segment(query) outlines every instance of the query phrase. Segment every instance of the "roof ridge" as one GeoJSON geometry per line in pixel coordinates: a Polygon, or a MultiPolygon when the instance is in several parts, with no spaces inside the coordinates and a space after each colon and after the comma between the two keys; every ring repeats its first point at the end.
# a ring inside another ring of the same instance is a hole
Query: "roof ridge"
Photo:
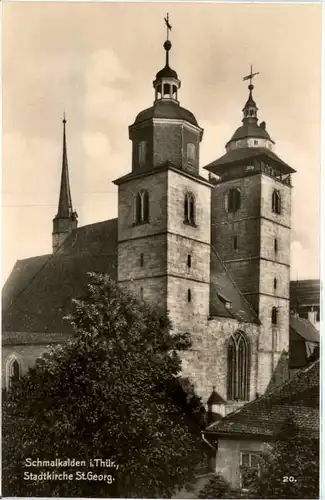
{"type": "MultiPolygon", "coordinates": [[[[275,394],[291,383],[296,379],[300,378],[303,374],[307,372],[312,368],[319,362],[319,358],[309,365],[299,370],[293,377],[274,389],[274,390],[268,393],[265,393],[261,396],[249,402],[225,416],[221,421],[222,421],[238,413],[244,408],[250,407],[259,402],[268,399],[275,394]]],[[[217,423],[213,423],[208,427],[216,426],[217,423]]]]}
{"type": "Polygon", "coordinates": [[[261,323],[255,311],[247,300],[241,292],[230,272],[227,268],[213,244],[210,245],[212,249],[216,255],[223,268],[227,274],[229,278],[232,283],[243,300],[247,305],[257,320],[259,325],[261,323]]]}

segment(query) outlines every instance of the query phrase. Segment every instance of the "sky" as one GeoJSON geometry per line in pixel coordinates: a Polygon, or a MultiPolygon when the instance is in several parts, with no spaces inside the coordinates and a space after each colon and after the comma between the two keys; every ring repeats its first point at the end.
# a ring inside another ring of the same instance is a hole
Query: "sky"
{"type": "Polygon", "coordinates": [[[51,252],[52,220],[57,211],[62,153],[62,114],[66,111],[68,156],[73,204],[79,216],[79,226],[117,216],[117,187],[111,182],[131,170],[131,144],[128,137],[128,128],[140,111],[152,105],[154,98],[152,83],[156,74],[164,65],[163,43],[167,35],[163,19],[168,11],[172,26],[170,64],[182,81],[179,97],[181,105],[193,112],[204,131],[200,161],[201,168],[225,153],[225,144],[241,124],[242,110],[248,96],[247,83],[242,80],[252,66],[259,74],[255,79],[254,97],[259,109],[258,114],[276,144],[276,153],[297,171],[293,178],[291,265],[291,279],[319,278],[321,94],[321,4],[147,3],[124,3],[5,2],[3,6],[2,75],[3,104],[2,139],[2,210],[3,214],[2,281],[6,280],[16,260],[51,252]]]}

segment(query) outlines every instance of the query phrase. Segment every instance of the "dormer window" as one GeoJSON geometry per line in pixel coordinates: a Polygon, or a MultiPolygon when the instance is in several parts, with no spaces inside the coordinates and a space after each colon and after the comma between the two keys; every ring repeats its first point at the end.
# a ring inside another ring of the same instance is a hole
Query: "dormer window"
{"type": "Polygon", "coordinates": [[[191,143],[188,143],[187,146],[187,161],[190,163],[194,163],[195,161],[195,145],[191,143]]]}
{"type": "Polygon", "coordinates": [[[144,167],[146,165],[148,157],[148,153],[147,142],[145,141],[141,141],[138,145],[138,155],[139,165],[140,167],[144,167]]]}
{"type": "Polygon", "coordinates": [[[135,223],[138,224],[145,223],[149,222],[149,196],[147,191],[142,191],[137,193],[135,197],[135,223]]]}

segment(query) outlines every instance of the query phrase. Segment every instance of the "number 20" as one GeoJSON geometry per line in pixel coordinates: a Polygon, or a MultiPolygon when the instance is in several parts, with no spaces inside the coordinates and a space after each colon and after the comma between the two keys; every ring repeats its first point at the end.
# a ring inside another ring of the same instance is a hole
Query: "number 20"
{"type": "Polygon", "coordinates": [[[295,478],[292,476],[283,476],[283,482],[296,482],[295,478]]]}

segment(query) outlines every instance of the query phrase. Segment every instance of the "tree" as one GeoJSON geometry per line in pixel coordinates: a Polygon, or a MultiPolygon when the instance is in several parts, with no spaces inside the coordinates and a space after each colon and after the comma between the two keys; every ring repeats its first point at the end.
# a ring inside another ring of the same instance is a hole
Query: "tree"
{"type": "Polygon", "coordinates": [[[203,489],[199,492],[198,497],[200,499],[209,499],[224,498],[222,499],[231,498],[239,498],[240,496],[239,492],[234,491],[231,487],[229,483],[219,474],[215,474],[211,480],[205,485],[203,489]]]}
{"type": "Polygon", "coordinates": [[[188,349],[190,345],[189,335],[173,333],[167,316],[158,313],[121,290],[106,276],[91,273],[87,295],[81,300],[76,300],[74,311],[70,319],[74,327],[75,335],[64,344],[53,349],[22,378],[12,384],[12,388],[3,402],[3,446],[2,483],[4,496],[161,497],[169,497],[179,488],[189,486],[194,477],[196,468],[204,457],[204,446],[200,437],[200,424],[193,416],[199,413],[201,403],[194,393],[188,395],[183,388],[180,377],[181,361],[178,351],[188,349]],[[61,462],[36,468],[27,467],[27,458],[42,461],[73,459],[87,462],[76,466],[63,467],[61,462]],[[39,474],[43,471],[59,474],[65,473],[74,475],[72,480],[46,476],[44,480],[29,476],[26,480],[26,473],[39,474]],[[92,478],[85,476],[87,480],[76,480],[77,472],[92,473],[92,478]],[[93,459],[111,459],[107,467],[93,459]],[[94,479],[94,475],[108,475],[105,479],[94,479]]]}
{"type": "Polygon", "coordinates": [[[305,434],[301,433],[292,416],[290,414],[283,424],[275,437],[275,441],[269,448],[268,452],[262,455],[260,463],[260,476],[255,483],[251,484],[250,490],[255,492],[255,498],[283,498],[287,499],[310,498],[319,498],[319,457],[318,440],[312,438],[305,434]]]}

